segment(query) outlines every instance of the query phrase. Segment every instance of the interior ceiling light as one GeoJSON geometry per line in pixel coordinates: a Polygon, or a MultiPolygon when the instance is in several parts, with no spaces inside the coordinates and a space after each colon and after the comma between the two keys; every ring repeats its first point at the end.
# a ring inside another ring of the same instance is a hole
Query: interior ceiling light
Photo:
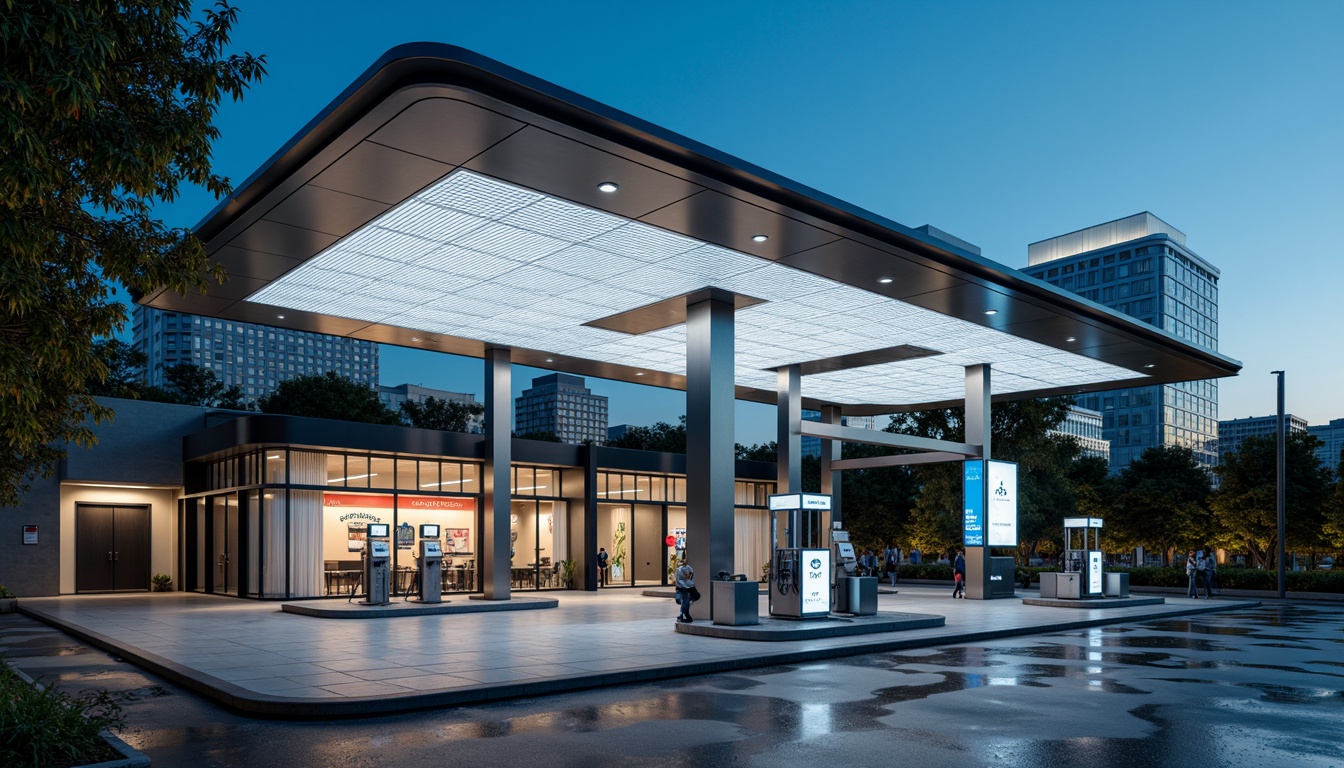
{"type": "Polygon", "coordinates": [[[1150,363],[1143,366],[1147,369],[1151,369],[1155,368],[1155,364],[1150,363]]]}
{"type": "Polygon", "coordinates": [[[403,202],[247,298],[274,307],[397,326],[422,335],[444,335],[529,350],[557,350],[548,354],[682,376],[686,374],[686,328],[680,325],[634,336],[583,324],[711,286],[765,300],[735,313],[735,384],[767,391],[776,389],[775,367],[872,350],[875,338],[891,338],[938,351],[940,355],[806,376],[804,394],[840,404],[915,404],[964,398],[966,365],[992,364],[996,394],[1142,378],[1146,375],[780,264],[459,169],[403,202]]]}
{"type": "Polygon", "coordinates": [[[549,363],[553,363],[555,361],[551,358],[547,358],[546,357],[545,362],[549,363]]]}
{"type": "Polygon", "coordinates": [[[878,280],[879,283],[884,284],[889,284],[893,282],[893,279],[888,277],[883,277],[878,280]]]}
{"type": "Polygon", "coordinates": [[[285,315],[281,314],[277,314],[279,315],[276,315],[277,319],[285,319],[285,315]]]}
{"type": "Polygon", "coordinates": [[[619,189],[619,185],[613,182],[602,182],[596,187],[601,191],[605,193],[613,193],[619,189]]]}
{"type": "Polygon", "coordinates": [[[757,234],[752,237],[753,242],[762,243],[768,241],[768,236],[763,234],[757,234]]]}
{"type": "Polygon", "coordinates": [[[1076,341],[1076,337],[1070,336],[1068,337],[1067,337],[1065,341],[1071,343],[1076,341]]]}
{"type": "Polygon", "coordinates": [[[984,312],[985,315],[992,316],[997,314],[998,310],[993,309],[989,309],[984,312]]]}

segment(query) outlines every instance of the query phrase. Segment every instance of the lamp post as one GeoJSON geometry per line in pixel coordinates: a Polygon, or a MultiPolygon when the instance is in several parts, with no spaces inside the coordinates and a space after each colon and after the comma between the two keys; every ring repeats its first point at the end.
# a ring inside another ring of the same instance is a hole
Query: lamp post
{"type": "Polygon", "coordinates": [[[1285,372],[1281,370],[1270,372],[1278,377],[1277,386],[1277,453],[1276,457],[1277,555],[1277,575],[1278,597],[1286,598],[1285,507],[1286,473],[1285,383],[1285,372]]]}

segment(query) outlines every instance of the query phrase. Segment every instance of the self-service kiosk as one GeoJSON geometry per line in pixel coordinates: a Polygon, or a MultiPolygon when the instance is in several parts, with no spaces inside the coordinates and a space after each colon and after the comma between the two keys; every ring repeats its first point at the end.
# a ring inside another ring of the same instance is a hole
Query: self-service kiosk
{"type": "Polygon", "coordinates": [[[832,601],[832,610],[837,613],[843,613],[857,615],[875,615],[877,611],[877,578],[871,576],[863,577],[857,576],[857,561],[855,551],[846,531],[837,528],[831,531],[834,553],[834,593],[832,601]]]}
{"type": "Polygon", "coordinates": [[[430,603],[442,603],[442,550],[439,525],[428,524],[420,526],[419,557],[419,567],[417,575],[417,589],[421,602],[430,603]]]}
{"type": "Polygon", "coordinates": [[[364,556],[364,572],[363,576],[366,598],[363,603],[369,605],[386,605],[390,603],[391,567],[390,525],[383,523],[372,523],[367,526],[364,556]]]}
{"type": "Polygon", "coordinates": [[[824,549],[780,548],[775,550],[771,566],[771,576],[769,596],[769,612],[771,616],[786,618],[819,618],[828,616],[830,612],[830,592],[831,550],[824,549]]]}

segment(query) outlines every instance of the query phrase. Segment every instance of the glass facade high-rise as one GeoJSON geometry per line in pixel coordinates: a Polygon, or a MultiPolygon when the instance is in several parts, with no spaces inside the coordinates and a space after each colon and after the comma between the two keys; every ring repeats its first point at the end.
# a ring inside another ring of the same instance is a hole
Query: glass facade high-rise
{"type": "Polygon", "coordinates": [[[608,438],[608,397],[591,393],[582,377],[566,374],[555,373],[533,379],[532,387],[523,391],[515,401],[515,432],[520,436],[535,433],[553,433],[563,442],[605,444],[608,438]]]}
{"type": "Polygon", "coordinates": [[[375,342],[197,316],[136,305],[132,311],[133,347],[147,356],[146,383],[152,386],[165,386],[164,370],[179,363],[189,363],[212,370],[226,386],[238,386],[249,402],[273,392],[280,382],[302,375],[319,375],[331,370],[359,384],[378,387],[379,351],[375,342]]]}
{"type": "Polygon", "coordinates": [[[1100,458],[1110,463],[1110,442],[1103,437],[1103,415],[1097,411],[1073,404],[1067,413],[1064,420],[1050,433],[1074,438],[1078,442],[1082,455],[1100,458]]]}
{"type": "MultiPolygon", "coordinates": [[[[1220,457],[1226,454],[1237,452],[1245,439],[1255,436],[1277,436],[1277,415],[1250,417],[1218,421],[1218,452],[1220,457]]],[[[1289,433],[1303,433],[1308,431],[1307,421],[1303,418],[1290,414],[1285,414],[1286,428],[1289,433]]]]}
{"type": "Polygon", "coordinates": [[[1336,474],[1341,462],[1341,453],[1344,449],[1344,418],[1331,420],[1327,425],[1308,426],[1305,431],[1321,440],[1323,444],[1317,451],[1317,457],[1321,462],[1332,474],[1336,474]]]}
{"type": "MultiPolygon", "coordinates": [[[[1148,212],[1030,244],[1025,273],[1161,328],[1193,344],[1216,352],[1218,336],[1218,292],[1219,270],[1187,247],[1185,234],[1148,212]]],[[[1149,448],[1162,445],[1189,447],[1200,464],[1210,468],[1217,464],[1217,411],[1218,385],[1213,379],[1102,392],[1075,397],[1077,404],[1102,413],[1104,438],[1110,442],[1112,472],[1121,470],[1149,448]]]]}

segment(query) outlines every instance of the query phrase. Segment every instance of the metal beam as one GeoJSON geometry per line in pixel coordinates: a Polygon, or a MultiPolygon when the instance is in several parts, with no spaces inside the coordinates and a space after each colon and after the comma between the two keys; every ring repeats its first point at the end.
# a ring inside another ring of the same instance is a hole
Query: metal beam
{"type": "MultiPolygon", "coordinates": [[[[734,480],[735,458],[734,425],[734,306],[731,299],[710,298],[687,306],[687,375],[687,553],[700,587],[706,587],[719,571],[733,572],[734,567],[734,480]]],[[[707,620],[711,614],[712,590],[704,588],[701,593],[706,597],[693,605],[692,617],[707,620]]]]}
{"type": "MultiPolygon", "coordinates": [[[[801,396],[801,370],[798,364],[777,368],[777,493],[801,492],[801,429],[802,419],[801,396]]],[[[787,547],[800,547],[801,510],[792,510],[789,515],[787,547]]]]}
{"type": "Polygon", "coordinates": [[[487,600],[510,600],[511,578],[511,563],[510,550],[512,405],[510,348],[491,347],[484,351],[484,465],[482,471],[484,545],[482,559],[483,597],[487,600]]]}
{"type": "Polygon", "coordinates": [[[965,367],[965,438],[967,443],[981,448],[979,456],[985,459],[991,459],[992,426],[991,419],[991,369],[989,364],[980,364],[965,367]]]}
{"type": "Polygon", "coordinates": [[[924,453],[873,457],[838,461],[832,464],[832,468],[838,470],[848,470],[865,469],[894,466],[903,466],[965,460],[966,456],[958,453],[942,452],[924,453]]]}
{"type": "Polygon", "coordinates": [[[920,451],[931,451],[953,453],[967,457],[981,457],[981,446],[868,429],[809,422],[802,422],[801,431],[802,435],[840,441],[909,449],[920,451]]]}
{"type": "MultiPolygon", "coordinates": [[[[837,440],[823,439],[821,443],[820,470],[820,493],[832,496],[832,509],[830,519],[832,523],[842,522],[842,473],[836,464],[841,461],[843,443],[837,440]]],[[[821,422],[837,426],[841,425],[842,417],[840,406],[826,405],[821,408],[821,422]]],[[[824,531],[819,545],[830,546],[829,531],[824,531]]]]}

